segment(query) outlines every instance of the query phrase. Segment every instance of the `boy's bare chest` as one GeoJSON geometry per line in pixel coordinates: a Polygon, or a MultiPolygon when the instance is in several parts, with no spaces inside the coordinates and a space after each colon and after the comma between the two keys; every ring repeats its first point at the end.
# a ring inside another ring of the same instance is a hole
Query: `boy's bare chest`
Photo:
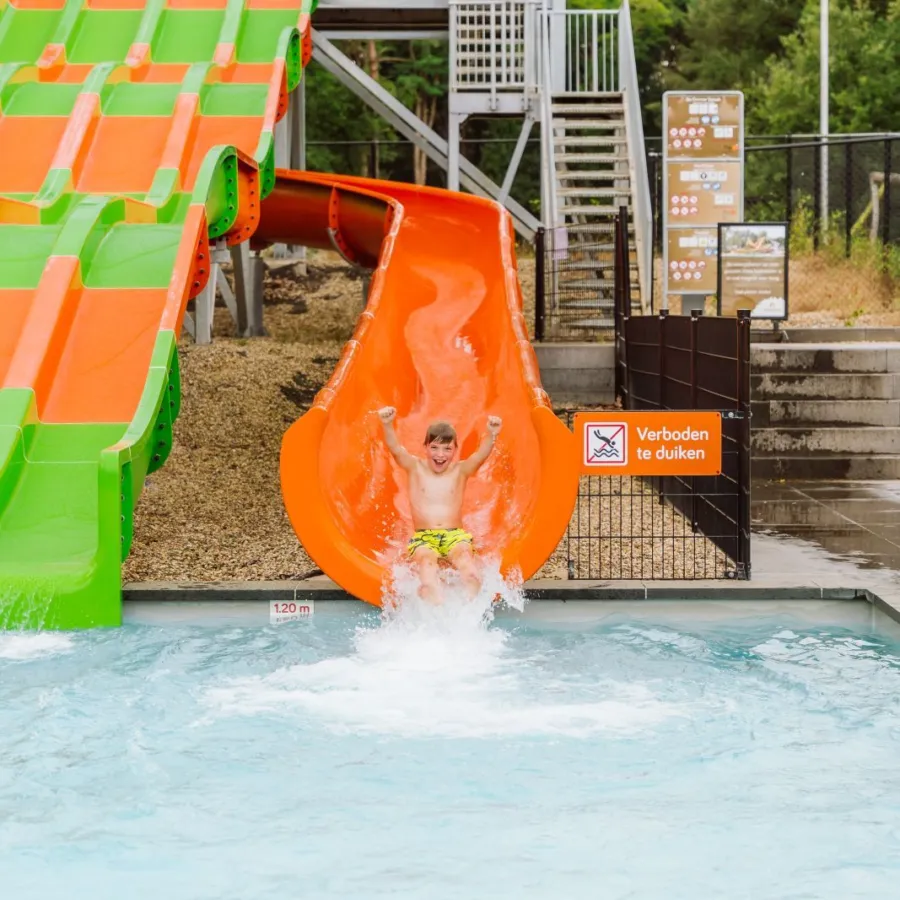
{"type": "Polygon", "coordinates": [[[455,471],[440,475],[434,475],[428,472],[417,471],[413,473],[410,483],[410,491],[421,497],[437,500],[445,498],[452,498],[459,494],[462,488],[463,479],[459,473],[455,471]]]}

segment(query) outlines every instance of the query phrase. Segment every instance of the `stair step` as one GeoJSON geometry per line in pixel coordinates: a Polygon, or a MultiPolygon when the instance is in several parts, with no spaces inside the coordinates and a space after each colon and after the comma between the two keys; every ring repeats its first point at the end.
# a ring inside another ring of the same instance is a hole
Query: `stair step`
{"type": "Polygon", "coordinates": [[[844,455],[831,454],[819,456],[771,457],[753,458],[752,469],[754,477],[766,478],[847,480],[894,480],[900,478],[900,456],[886,454],[866,456],[844,455]]]}
{"type": "Polygon", "coordinates": [[[554,117],[574,115],[605,115],[612,114],[624,118],[624,111],[621,102],[594,102],[590,103],[551,103],[551,112],[554,117]]]}
{"type": "Polygon", "coordinates": [[[594,180],[617,181],[629,181],[629,174],[623,171],[603,170],[563,169],[557,168],[556,173],[558,179],[573,180],[594,180]]]}
{"type": "MultiPolygon", "coordinates": [[[[607,218],[615,214],[618,210],[619,204],[611,203],[613,204],[593,205],[566,205],[560,207],[560,212],[564,217],[579,216],[601,216],[607,218]]],[[[629,232],[633,233],[633,229],[629,228],[629,232]]]]}
{"type": "Polygon", "coordinates": [[[623,96],[622,91],[606,91],[592,92],[586,91],[564,91],[554,92],[551,96],[551,103],[595,100],[596,101],[604,101],[621,100],[623,96]]]}
{"type": "Polygon", "coordinates": [[[611,256],[607,258],[597,257],[591,260],[579,261],[566,261],[563,272],[574,271],[594,271],[604,269],[614,268],[615,264],[614,258],[611,256]]]}
{"type": "Polygon", "coordinates": [[[612,165],[628,162],[628,154],[596,153],[588,153],[567,153],[555,154],[555,162],[559,164],[567,163],[602,164],[606,163],[612,165]]]}
{"type": "Polygon", "coordinates": [[[586,280],[582,279],[580,280],[572,280],[560,281],[558,285],[559,290],[574,291],[598,291],[602,289],[612,289],[614,286],[614,279],[596,279],[586,280]]]}
{"type": "Polygon", "coordinates": [[[900,427],[773,427],[754,430],[752,434],[753,456],[779,456],[800,455],[807,457],[824,454],[859,455],[900,454],[900,427]]]}
{"type": "Polygon", "coordinates": [[[561,322],[567,329],[588,330],[612,329],[616,325],[613,316],[603,317],[595,317],[561,322]]]}
{"type": "Polygon", "coordinates": [[[900,400],[855,400],[755,400],[752,404],[752,423],[754,428],[778,426],[821,426],[826,425],[877,426],[900,427],[900,400]]]}
{"type": "Polygon", "coordinates": [[[618,137],[606,135],[589,136],[573,135],[567,136],[554,136],[553,140],[555,145],[575,146],[617,146],[626,147],[626,139],[623,137],[618,137]]]}
{"type": "MultiPolygon", "coordinates": [[[[591,228],[591,234],[610,233],[614,231],[614,224],[607,224],[610,216],[615,211],[608,207],[592,207],[584,207],[594,213],[603,213],[603,218],[599,221],[590,221],[586,224],[569,222],[564,223],[567,225],[576,228],[591,228]]],[[[566,214],[579,215],[578,211],[579,207],[563,206],[560,211],[566,214]]],[[[628,230],[630,235],[634,236],[634,229],[630,224],[628,230]]],[[[570,238],[570,245],[576,242],[570,238]]]]}
{"type": "Polygon", "coordinates": [[[754,396],[760,399],[791,399],[830,400],[874,399],[890,400],[900,395],[897,375],[886,373],[763,373],[751,375],[751,387],[754,396]]]}
{"type": "Polygon", "coordinates": [[[561,300],[558,305],[560,310],[583,310],[601,312],[608,311],[612,313],[614,305],[611,300],[607,303],[598,302],[598,299],[591,300],[565,301],[561,300]]]}
{"type": "Polygon", "coordinates": [[[563,197],[586,198],[598,198],[629,197],[631,192],[629,187],[617,188],[612,187],[606,188],[598,188],[580,186],[574,187],[557,188],[556,192],[558,196],[563,197]]]}
{"type": "Polygon", "coordinates": [[[850,345],[843,344],[803,345],[799,346],[760,343],[753,345],[751,352],[751,364],[756,372],[832,373],[837,372],[858,373],[877,372],[881,373],[900,372],[900,345],[895,343],[850,345]]]}
{"type": "Polygon", "coordinates": [[[624,131],[625,127],[625,123],[623,118],[608,119],[558,119],[554,118],[552,124],[553,129],[558,130],[572,130],[580,132],[588,130],[599,130],[620,129],[624,131]]]}

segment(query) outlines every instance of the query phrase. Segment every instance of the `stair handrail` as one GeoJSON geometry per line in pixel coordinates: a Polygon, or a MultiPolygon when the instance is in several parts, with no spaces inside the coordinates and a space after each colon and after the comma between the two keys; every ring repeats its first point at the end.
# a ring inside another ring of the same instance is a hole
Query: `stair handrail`
{"type": "Polygon", "coordinates": [[[542,159],[542,181],[545,185],[547,208],[543,212],[545,228],[553,230],[550,239],[551,246],[555,246],[556,228],[560,225],[559,216],[558,199],[556,191],[556,167],[552,115],[552,76],[550,46],[551,19],[546,0],[542,0],[540,23],[540,92],[542,159]]]}
{"type": "Polygon", "coordinates": [[[640,292],[642,306],[646,309],[647,304],[645,298],[649,298],[652,273],[652,223],[651,200],[641,109],[629,0],[622,0],[619,15],[618,41],[619,47],[619,81],[626,121],[626,135],[633,206],[634,229],[640,292]]]}

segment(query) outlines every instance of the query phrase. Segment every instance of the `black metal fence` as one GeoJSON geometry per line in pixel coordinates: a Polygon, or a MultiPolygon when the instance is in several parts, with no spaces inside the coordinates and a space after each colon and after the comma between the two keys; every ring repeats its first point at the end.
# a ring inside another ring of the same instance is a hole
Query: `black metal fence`
{"type": "MultiPolygon", "coordinates": [[[[818,136],[784,136],[747,138],[745,150],[745,221],[787,221],[790,225],[789,291],[792,313],[828,311],[842,318],[889,309],[900,299],[900,135],[861,136],[832,136],[825,142],[818,136]]],[[[662,247],[662,161],[659,151],[651,151],[648,158],[653,199],[654,247],[662,247]]]]}
{"type": "MultiPolygon", "coordinates": [[[[668,315],[630,316],[627,211],[621,210],[615,233],[616,278],[615,298],[617,399],[625,410],[719,411],[722,415],[722,472],[716,476],[661,477],[585,476],[581,478],[577,508],[570,523],[567,539],[569,577],[579,579],[681,579],[750,578],[750,316],[745,310],[736,318],[668,315]]],[[[567,411],[567,419],[571,427],[574,413],[567,411]]]]}

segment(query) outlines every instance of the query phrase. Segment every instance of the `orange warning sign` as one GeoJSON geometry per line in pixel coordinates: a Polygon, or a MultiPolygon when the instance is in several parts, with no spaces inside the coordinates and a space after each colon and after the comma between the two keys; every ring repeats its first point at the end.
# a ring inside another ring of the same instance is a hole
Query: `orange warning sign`
{"type": "Polygon", "coordinates": [[[575,433],[579,440],[582,474],[646,476],[659,475],[717,475],[721,473],[722,442],[721,414],[717,412],[695,411],[664,411],[626,412],[577,413],[575,417],[575,433]]]}

